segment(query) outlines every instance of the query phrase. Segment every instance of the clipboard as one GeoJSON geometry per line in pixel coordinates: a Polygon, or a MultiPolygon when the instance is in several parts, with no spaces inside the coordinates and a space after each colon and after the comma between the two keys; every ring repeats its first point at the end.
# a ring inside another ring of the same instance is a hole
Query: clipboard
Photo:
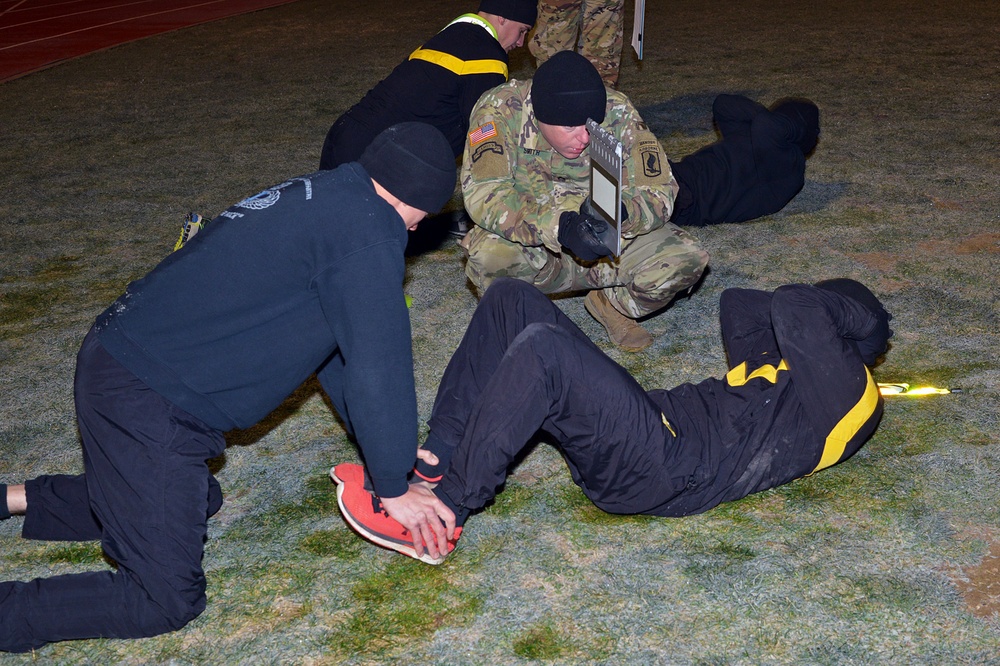
{"type": "Polygon", "coordinates": [[[622,245],[621,222],[622,195],[623,145],[618,139],[591,119],[587,119],[586,125],[590,136],[589,154],[590,158],[590,200],[595,211],[601,215],[609,225],[613,238],[601,238],[612,251],[615,257],[621,255],[622,245]]]}
{"type": "Polygon", "coordinates": [[[643,40],[644,26],[645,0],[635,0],[635,5],[632,40],[631,44],[639,60],[642,60],[643,54],[643,40]]]}

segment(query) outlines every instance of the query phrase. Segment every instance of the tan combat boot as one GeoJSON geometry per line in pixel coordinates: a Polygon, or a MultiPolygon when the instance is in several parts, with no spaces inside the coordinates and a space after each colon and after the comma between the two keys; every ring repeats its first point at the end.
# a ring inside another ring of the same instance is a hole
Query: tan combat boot
{"type": "Polygon", "coordinates": [[[612,305],[602,290],[595,290],[588,293],[584,303],[587,310],[595,319],[605,327],[612,342],[624,351],[635,352],[641,351],[651,345],[653,341],[653,336],[634,320],[623,315],[612,305]]]}

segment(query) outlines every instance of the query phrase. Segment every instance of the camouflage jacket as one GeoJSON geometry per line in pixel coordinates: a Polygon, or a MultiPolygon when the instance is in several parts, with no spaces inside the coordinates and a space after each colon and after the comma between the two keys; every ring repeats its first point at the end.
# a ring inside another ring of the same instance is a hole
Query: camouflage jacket
{"type": "MultiPolygon", "coordinates": [[[[589,193],[590,162],[587,150],[576,160],[566,159],[552,148],[539,131],[532,107],[529,81],[512,80],[482,95],[473,112],[462,167],[462,185],[465,207],[477,225],[510,241],[527,246],[544,246],[557,253],[561,251],[557,238],[559,217],[564,210],[577,211],[589,193]]],[[[628,211],[628,219],[623,226],[623,237],[632,238],[661,227],[671,216],[677,185],[661,147],[629,100],[621,93],[609,89],[606,118],[602,126],[622,142],[624,151],[623,182],[623,199],[628,211]]]]}

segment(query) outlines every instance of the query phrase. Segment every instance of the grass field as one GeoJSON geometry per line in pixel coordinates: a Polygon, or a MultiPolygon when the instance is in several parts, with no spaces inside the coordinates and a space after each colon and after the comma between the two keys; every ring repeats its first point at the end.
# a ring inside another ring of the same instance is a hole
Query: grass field
{"type": "MultiPolygon", "coordinates": [[[[229,436],[228,452],[214,463],[227,502],[212,523],[204,561],[209,581],[209,610],[176,634],[135,641],[94,640],[52,645],[32,655],[0,657],[0,663],[304,663],[964,664],[1000,664],[1000,427],[997,277],[1000,273],[1000,4],[993,0],[959,2],[734,0],[714,4],[649,1],[644,62],[626,54],[619,88],[633,99],[672,157],[714,141],[709,105],[718,92],[744,93],[767,103],[788,95],[808,96],[821,106],[823,132],[801,195],[779,214],[745,225],[724,225],[695,232],[712,254],[711,269],[694,295],[644,324],[659,337],[652,348],[632,356],[610,348],[578,297],[559,301],[564,310],[648,387],[667,387],[725,372],[716,316],[720,291],[850,275],[874,286],[895,316],[893,346],[875,379],[963,387],[964,393],[924,399],[890,399],[880,431],[851,462],[693,518],[671,519],[607,516],[586,502],[554,449],[542,443],[526,456],[493,506],[471,520],[454,555],[441,567],[427,566],[360,541],[341,520],[326,472],[331,464],[358,457],[314,381],[306,384],[261,425],[229,436]]],[[[132,43],[0,85],[0,481],[82,470],[70,391],[76,350],[95,315],[169,251],[187,210],[213,213],[267,186],[315,168],[325,132],[334,119],[430,34],[473,4],[392,1],[351,4],[305,1],[132,43]]],[[[438,380],[475,306],[454,242],[435,244],[409,261],[420,417],[428,417],[438,380]]],[[[0,579],[24,579],[109,566],[96,543],[50,544],[22,541],[16,519],[0,523],[0,579]]],[[[513,77],[530,77],[534,65],[524,49],[513,54],[513,77]]]]}

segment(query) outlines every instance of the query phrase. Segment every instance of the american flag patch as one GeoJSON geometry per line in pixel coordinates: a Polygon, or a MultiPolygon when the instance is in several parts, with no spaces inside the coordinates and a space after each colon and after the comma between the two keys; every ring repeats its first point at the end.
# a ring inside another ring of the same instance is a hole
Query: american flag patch
{"type": "Polygon", "coordinates": [[[497,136],[497,131],[494,122],[489,122],[478,127],[469,133],[469,143],[473,146],[486,140],[497,136]]]}

